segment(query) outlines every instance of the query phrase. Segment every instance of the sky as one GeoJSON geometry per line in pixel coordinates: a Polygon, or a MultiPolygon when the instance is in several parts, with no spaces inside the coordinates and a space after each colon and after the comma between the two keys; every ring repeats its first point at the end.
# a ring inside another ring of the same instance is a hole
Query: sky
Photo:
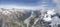
{"type": "Polygon", "coordinates": [[[24,7],[22,6],[27,7],[31,7],[29,8],[33,7],[37,8],[40,7],[38,8],[43,7],[50,8],[55,7],[55,2],[54,4],[52,0],[0,0],[0,7],[5,7],[3,6],[10,7],[8,6],[13,7],[13,6],[16,7],[24,7]]]}

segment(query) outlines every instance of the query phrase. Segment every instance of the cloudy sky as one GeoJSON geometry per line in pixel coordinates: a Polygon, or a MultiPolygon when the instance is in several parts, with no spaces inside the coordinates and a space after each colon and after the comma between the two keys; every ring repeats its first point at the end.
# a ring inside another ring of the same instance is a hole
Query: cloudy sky
{"type": "Polygon", "coordinates": [[[27,7],[28,7],[32,8],[30,7],[34,8],[32,7],[39,8],[46,7],[50,8],[55,7],[55,2],[54,4],[52,0],[0,0],[0,7],[24,7],[22,6],[27,7]]]}

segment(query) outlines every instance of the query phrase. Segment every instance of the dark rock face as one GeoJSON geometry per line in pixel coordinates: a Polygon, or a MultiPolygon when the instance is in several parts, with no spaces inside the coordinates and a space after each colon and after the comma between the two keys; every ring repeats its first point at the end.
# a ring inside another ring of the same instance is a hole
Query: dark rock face
{"type": "Polygon", "coordinates": [[[0,20],[0,27],[2,27],[2,20],[0,20]]]}
{"type": "Polygon", "coordinates": [[[58,27],[60,27],[60,24],[58,24],[58,27]]]}
{"type": "Polygon", "coordinates": [[[31,11],[23,13],[23,16],[18,18],[20,21],[24,21],[26,19],[31,15],[31,11]]]}
{"type": "Polygon", "coordinates": [[[56,15],[60,18],[60,14],[57,13],[56,15]]]}

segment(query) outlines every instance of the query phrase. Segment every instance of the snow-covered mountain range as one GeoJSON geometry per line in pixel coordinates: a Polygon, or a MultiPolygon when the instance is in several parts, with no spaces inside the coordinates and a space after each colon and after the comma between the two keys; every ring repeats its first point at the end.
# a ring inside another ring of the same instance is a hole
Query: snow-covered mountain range
{"type": "Polygon", "coordinates": [[[10,27],[10,26],[13,27],[13,26],[9,25],[8,26],[6,25],[6,22],[7,24],[14,23],[18,25],[17,27],[19,26],[22,26],[23,27],[24,26],[28,27],[31,26],[31,27],[37,27],[38,24],[38,27],[42,26],[41,27],[44,26],[44,27],[50,27],[50,26],[53,27],[54,26],[54,27],[58,27],[59,24],[60,24],[60,21],[59,21],[60,20],[60,13],[56,12],[54,9],[51,9],[51,10],[44,10],[44,9],[40,9],[40,10],[15,9],[15,8],[12,8],[12,9],[4,9],[4,8],[0,8],[0,19],[3,22],[0,25],[2,24],[2,27],[10,27]],[[25,26],[24,24],[26,24],[25,26]],[[39,25],[41,25],[39,26],[39,25]],[[2,19],[2,20],[1,19],[2,19]],[[36,26],[35,26],[36,25],[36,26]],[[56,26],[55,26],[56,25],[56,26]]]}

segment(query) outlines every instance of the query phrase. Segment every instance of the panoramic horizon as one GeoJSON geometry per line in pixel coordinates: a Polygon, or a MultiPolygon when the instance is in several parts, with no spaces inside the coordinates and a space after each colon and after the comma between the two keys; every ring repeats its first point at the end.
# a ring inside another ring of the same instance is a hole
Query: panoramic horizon
{"type": "Polygon", "coordinates": [[[60,27],[60,0],[0,0],[0,27],[60,27]]]}

